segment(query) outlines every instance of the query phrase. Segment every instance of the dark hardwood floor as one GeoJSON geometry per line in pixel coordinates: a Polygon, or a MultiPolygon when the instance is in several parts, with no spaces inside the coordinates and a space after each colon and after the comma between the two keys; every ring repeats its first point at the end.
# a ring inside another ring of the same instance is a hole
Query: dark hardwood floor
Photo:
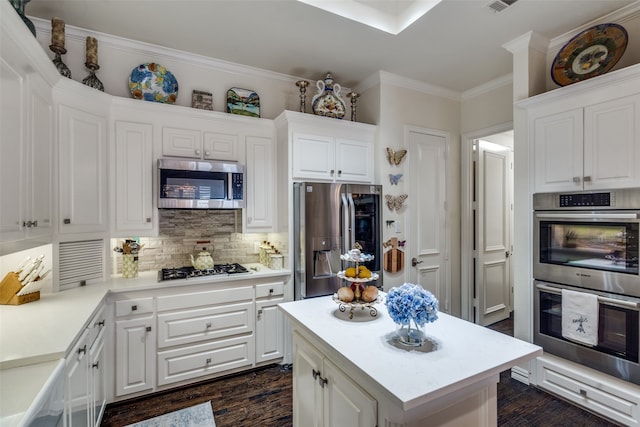
{"type": "MultiPolygon", "coordinates": [[[[290,366],[271,365],[267,367],[140,398],[111,404],[107,406],[101,426],[106,427],[119,427],[207,401],[211,401],[217,427],[285,427],[292,426],[292,374],[290,366]]],[[[511,379],[509,370],[501,374],[497,389],[498,399],[498,425],[502,427],[564,426],[612,426],[616,425],[540,390],[511,379]]],[[[500,332],[513,335],[513,319],[508,319],[489,327],[500,332]]]]}

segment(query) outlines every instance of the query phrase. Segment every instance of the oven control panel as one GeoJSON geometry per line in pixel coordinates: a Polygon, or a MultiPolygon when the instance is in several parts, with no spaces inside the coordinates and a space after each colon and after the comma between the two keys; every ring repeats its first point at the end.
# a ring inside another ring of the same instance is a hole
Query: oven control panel
{"type": "Polygon", "coordinates": [[[610,207],[614,205],[614,193],[608,192],[601,193],[559,194],[559,207],[610,207]]]}

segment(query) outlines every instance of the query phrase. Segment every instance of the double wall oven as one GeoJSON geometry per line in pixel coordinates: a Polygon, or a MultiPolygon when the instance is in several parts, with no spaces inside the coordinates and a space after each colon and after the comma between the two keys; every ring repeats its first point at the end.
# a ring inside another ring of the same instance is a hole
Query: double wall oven
{"type": "Polygon", "coordinates": [[[640,277],[638,269],[638,257],[640,237],[640,188],[596,192],[548,193],[534,195],[533,260],[534,288],[534,342],[548,352],[640,385],[640,277]],[[598,299],[598,333],[597,346],[587,346],[562,337],[562,289],[595,294],[598,299]]]}

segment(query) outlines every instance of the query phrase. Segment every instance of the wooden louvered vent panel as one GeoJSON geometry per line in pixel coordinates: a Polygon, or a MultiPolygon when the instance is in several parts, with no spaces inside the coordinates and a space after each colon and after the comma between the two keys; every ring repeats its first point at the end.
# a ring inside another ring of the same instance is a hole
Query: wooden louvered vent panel
{"type": "Polygon", "coordinates": [[[92,240],[72,242],[63,242],[59,244],[59,286],[60,290],[68,289],[86,284],[90,284],[91,281],[102,281],[104,273],[104,242],[101,238],[97,240],[92,240]]]}

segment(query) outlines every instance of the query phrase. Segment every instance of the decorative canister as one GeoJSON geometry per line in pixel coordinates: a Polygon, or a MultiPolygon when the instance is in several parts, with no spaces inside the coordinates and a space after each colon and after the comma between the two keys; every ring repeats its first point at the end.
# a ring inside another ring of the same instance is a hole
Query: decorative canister
{"type": "Polygon", "coordinates": [[[278,252],[276,250],[276,253],[272,254],[270,254],[269,259],[270,259],[269,266],[270,268],[275,270],[279,270],[284,268],[284,256],[278,252]]]}
{"type": "Polygon", "coordinates": [[[123,263],[122,278],[133,278],[138,276],[138,254],[123,254],[123,263]]]}
{"type": "Polygon", "coordinates": [[[268,266],[268,257],[266,252],[269,248],[270,250],[270,245],[268,241],[263,241],[259,248],[259,259],[260,263],[266,266],[268,266]]]}

